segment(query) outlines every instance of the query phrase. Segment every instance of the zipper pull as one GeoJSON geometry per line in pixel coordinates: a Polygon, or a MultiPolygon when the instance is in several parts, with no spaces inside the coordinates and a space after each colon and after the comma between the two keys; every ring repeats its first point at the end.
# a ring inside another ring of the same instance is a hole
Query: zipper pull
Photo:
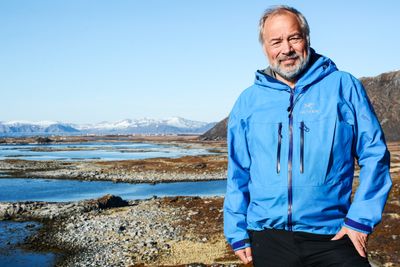
{"type": "Polygon", "coordinates": [[[293,103],[293,99],[294,95],[293,90],[291,90],[290,95],[290,104],[288,108],[287,109],[289,119],[292,115],[292,112],[294,107],[293,103]]]}
{"type": "Polygon", "coordinates": [[[280,161],[281,149],[282,133],[281,135],[282,129],[282,122],[280,122],[278,126],[278,139],[277,154],[276,171],[279,175],[280,171],[280,161]]]}
{"type": "Polygon", "coordinates": [[[309,130],[309,129],[306,125],[305,127],[304,121],[301,121],[300,126],[300,173],[304,173],[304,131],[308,132],[309,130]]]}

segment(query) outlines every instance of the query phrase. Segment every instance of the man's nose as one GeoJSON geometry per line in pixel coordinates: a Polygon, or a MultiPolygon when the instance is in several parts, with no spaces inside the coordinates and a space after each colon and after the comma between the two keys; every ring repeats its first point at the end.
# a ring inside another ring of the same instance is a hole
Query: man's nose
{"type": "Polygon", "coordinates": [[[284,54],[291,54],[294,50],[292,46],[289,41],[285,40],[287,41],[283,41],[282,44],[281,48],[282,48],[281,52],[284,54]]]}

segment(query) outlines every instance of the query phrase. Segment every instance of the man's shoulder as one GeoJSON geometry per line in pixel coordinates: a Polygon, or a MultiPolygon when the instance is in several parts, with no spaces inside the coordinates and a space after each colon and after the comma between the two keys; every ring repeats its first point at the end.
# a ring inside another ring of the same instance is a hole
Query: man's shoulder
{"type": "Polygon", "coordinates": [[[254,84],[244,89],[240,94],[238,98],[238,100],[244,100],[249,98],[254,97],[254,95],[259,93],[259,89],[257,85],[254,84]]]}
{"type": "Polygon", "coordinates": [[[351,101],[353,95],[362,95],[366,94],[365,92],[365,88],[361,81],[350,73],[346,71],[337,70],[329,75],[326,80],[327,85],[330,89],[330,91],[339,91],[341,96],[346,100],[351,101]]]}
{"type": "Polygon", "coordinates": [[[259,87],[253,84],[242,91],[238,97],[233,107],[232,112],[237,114],[241,114],[243,115],[252,105],[252,104],[259,94],[259,87]]]}
{"type": "Polygon", "coordinates": [[[336,79],[341,81],[344,82],[350,83],[359,82],[359,80],[354,76],[350,73],[346,71],[341,70],[337,70],[333,72],[327,77],[330,77],[332,79],[336,80],[336,79]]]}
{"type": "Polygon", "coordinates": [[[237,99],[237,101],[238,101],[249,104],[249,100],[250,102],[250,103],[255,99],[266,93],[265,89],[261,88],[256,84],[254,84],[246,88],[242,91],[237,99]]]}

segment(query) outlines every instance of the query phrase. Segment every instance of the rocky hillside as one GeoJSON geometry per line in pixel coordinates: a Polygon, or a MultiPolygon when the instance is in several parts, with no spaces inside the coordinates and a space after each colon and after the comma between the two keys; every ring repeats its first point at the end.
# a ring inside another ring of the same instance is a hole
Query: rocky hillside
{"type": "Polygon", "coordinates": [[[202,135],[200,136],[201,140],[222,140],[226,139],[226,134],[228,118],[226,118],[216,124],[215,126],[202,135]]]}
{"type": "Polygon", "coordinates": [[[400,141],[400,71],[395,71],[393,72],[387,72],[375,77],[360,78],[360,80],[365,87],[379,119],[384,130],[385,136],[388,141],[400,141]]]}
{"type": "MultiPolygon", "coordinates": [[[[360,80],[366,88],[368,95],[372,103],[383,128],[385,135],[387,141],[400,141],[400,71],[389,72],[374,77],[366,77],[360,78],[360,80]]],[[[200,138],[204,140],[217,140],[226,139],[226,133],[227,117],[205,133],[200,138]]]]}

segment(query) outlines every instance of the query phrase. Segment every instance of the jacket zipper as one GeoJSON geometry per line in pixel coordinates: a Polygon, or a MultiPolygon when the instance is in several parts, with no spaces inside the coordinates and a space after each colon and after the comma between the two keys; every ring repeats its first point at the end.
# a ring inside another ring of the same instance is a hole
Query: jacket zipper
{"type": "Polygon", "coordinates": [[[278,128],[278,139],[277,154],[276,171],[279,175],[280,171],[280,161],[281,149],[282,133],[281,135],[282,129],[282,124],[280,121],[278,128]]]}
{"type": "Polygon", "coordinates": [[[304,121],[301,121],[300,130],[300,173],[303,173],[304,171],[304,130],[305,126],[304,125],[304,121]]]}
{"type": "Polygon", "coordinates": [[[288,109],[289,115],[288,113],[289,121],[289,145],[288,166],[288,219],[287,217],[288,225],[288,230],[292,232],[292,204],[293,200],[292,191],[292,169],[293,147],[293,116],[292,114],[294,106],[293,108],[294,89],[290,89],[290,105],[288,109]]]}

